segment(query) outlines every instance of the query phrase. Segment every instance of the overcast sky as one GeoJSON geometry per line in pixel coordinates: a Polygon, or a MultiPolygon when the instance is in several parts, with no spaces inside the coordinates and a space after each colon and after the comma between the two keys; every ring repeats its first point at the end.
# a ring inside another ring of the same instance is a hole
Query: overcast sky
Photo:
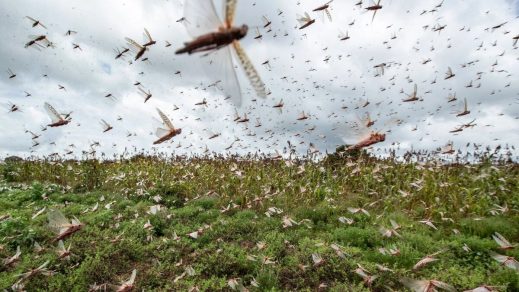
{"type": "MultiPolygon", "coordinates": [[[[519,145],[519,50],[512,39],[519,34],[519,2],[507,0],[468,0],[424,1],[383,0],[373,22],[368,0],[360,8],[355,0],[336,0],[330,5],[331,23],[322,12],[311,12],[324,2],[315,0],[239,1],[234,25],[248,24],[250,33],[240,41],[270,92],[265,100],[256,96],[236,58],[234,64],[242,86],[243,104],[239,109],[227,99],[223,81],[214,86],[209,85],[223,79],[221,72],[215,69],[222,61],[217,56],[175,55],[175,51],[192,38],[179,20],[184,15],[183,0],[157,1],[0,0],[0,25],[5,33],[0,48],[0,110],[4,112],[0,117],[0,156],[60,153],[89,151],[92,143],[99,142],[98,153],[122,153],[125,148],[163,151],[176,154],[202,153],[206,150],[223,153],[232,144],[231,152],[281,151],[289,139],[303,154],[312,142],[321,152],[332,151],[340,144],[357,142],[362,135],[374,131],[386,132],[386,142],[373,146],[377,148],[420,149],[434,150],[452,141],[456,148],[464,148],[468,142],[486,145],[519,145]],[[176,127],[182,128],[182,134],[153,149],[154,133],[158,125],[157,107],[169,116],[176,127]],[[145,54],[146,61],[132,61],[135,54],[131,52],[116,60],[116,50],[127,46],[125,36],[145,44],[144,27],[157,42],[145,54]],[[64,127],[41,129],[51,122],[44,109],[44,102],[49,102],[61,113],[71,113],[72,122],[64,127]],[[54,48],[23,48],[31,36],[44,34],[55,44],[54,48]],[[296,16],[305,12],[317,20],[301,31],[296,16]],[[375,122],[370,130],[353,127],[367,112],[375,122]],[[137,81],[154,95],[146,104],[135,85],[137,81]],[[402,103],[416,83],[420,101],[402,103]],[[240,124],[234,122],[235,110],[241,117],[246,113],[251,122],[240,124]],[[475,119],[475,125],[455,134],[450,131],[475,119]],[[26,16],[39,20],[48,28],[34,27],[26,16]],[[468,102],[469,115],[456,117],[462,111],[464,98],[468,102]],[[114,129],[103,134],[102,118],[112,125],[114,129]],[[272,107],[281,100],[285,101],[282,112],[272,107]],[[454,78],[444,80],[448,67],[452,68],[454,78]],[[296,120],[303,110],[310,118],[303,121],[296,120]],[[266,29],[261,16],[265,16],[273,23],[266,29]],[[34,148],[30,132],[40,135],[34,148]],[[373,66],[387,63],[383,74],[373,66]],[[347,33],[351,39],[341,41],[338,35],[347,33]],[[455,93],[458,100],[448,103],[448,96],[455,93]],[[14,103],[21,111],[9,112],[14,103]],[[8,67],[17,75],[9,79],[8,67]],[[208,106],[197,106],[205,97],[208,106]],[[263,36],[255,40],[257,28],[263,36]],[[208,140],[215,133],[222,133],[219,137],[208,140]],[[442,31],[433,31],[440,26],[446,26],[442,31]],[[65,35],[69,29],[78,33],[65,35]],[[115,98],[105,98],[110,92],[115,98]]],[[[221,17],[222,1],[214,1],[221,17]]],[[[204,0],[189,0],[195,4],[204,0]]]]}

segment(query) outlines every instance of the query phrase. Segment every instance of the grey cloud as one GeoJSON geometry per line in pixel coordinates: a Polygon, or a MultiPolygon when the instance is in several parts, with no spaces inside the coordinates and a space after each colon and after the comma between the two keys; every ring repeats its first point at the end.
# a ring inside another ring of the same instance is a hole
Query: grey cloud
{"type": "Polygon", "coordinates": [[[311,13],[317,22],[303,31],[297,29],[296,16],[319,5],[322,1],[240,1],[235,24],[247,23],[251,29],[243,45],[272,94],[265,100],[249,101],[255,97],[242,71],[238,69],[245,103],[238,113],[247,113],[251,121],[247,127],[233,122],[235,107],[224,99],[221,91],[207,85],[218,80],[207,66],[209,59],[196,56],[176,56],[173,51],[190,38],[182,24],[174,22],[183,15],[181,1],[92,1],[86,2],[51,0],[44,3],[29,0],[15,1],[0,0],[0,25],[7,30],[7,41],[0,46],[3,67],[13,69],[18,75],[15,79],[0,78],[0,99],[2,105],[12,102],[20,106],[24,112],[4,114],[0,118],[0,153],[28,154],[31,149],[31,140],[25,129],[37,132],[48,120],[42,105],[46,100],[62,111],[72,111],[73,123],[66,127],[44,131],[35,153],[44,154],[62,151],[74,142],[78,154],[94,141],[101,142],[100,152],[113,153],[125,148],[152,149],[155,107],[160,107],[183,132],[175,141],[156,148],[179,153],[202,152],[206,146],[212,151],[223,152],[237,137],[241,139],[232,150],[242,152],[281,150],[289,139],[304,153],[311,141],[322,151],[333,151],[345,136],[357,137],[355,131],[349,128],[366,111],[377,121],[375,128],[382,131],[391,130],[381,147],[391,147],[433,149],[451,141],[460,146],[470,142],[493,145],[508,143],[519,145],[519,112],[517,74],[518,50],[512,46],[512,37],[517,34],[517,1],[446,1],[437,12],[420,15],[423,10],[432,10],[440,1],[383,1],[384,7],[371,24],[371,15],[348,1],[333,1],[332,7],[333,22],[323,21],[320,13],[311,13]],[[141,42],[144,26],[158,42],[146,55],[151,62],[128,62],[133,58],[129,54],[125,60],[115,60],[113,49],[125,46],[124,36],[141,42]],[[22,48],[29,35],[46,33],[56,45],[55,49],[36,50],[22,48]],[[447,104],[447,94],[456,92],[459,100],[468,99],[471,115],[463,118],[454,117],[459,105],[447,104]],[[400,102],[406,96],[399,91],[410,92],[415,82],[424,101],[410,104],[400,102]],[[263,14],[272,21],[272,32],[268,33],[262,28],[263,40],[253,40],[254,27],[261,27],[263,14]],[[137,80],[153,93],[152,99],[145,104],[133,84],[137,80]],[[478,126],[455,135],[448,132],[454,128],[475,118],[478,126]],[[31,28],[25,15],[41,19],[49,29],[31,28]],[[383,62],[390,64],[384,75],[376,77],[373,66],[383,62]],[[99,121],[102,117],[115,127],[111,132],[103,134],[99,121]],[[281,114],[271,107],[282,98],[286,106],[281,114]],[[442,80],[449,65],[457,76],[450,80],[442,80]],[[311,118],[304,122],[295,121],[301,111],[311,114],[311,118]],[[339,42],[338,33],[348,30],[351,40],[339,42]],[[433,32],[431,28],[437,24],[448,25],[441,33],[433,32]],[[209,107],[205,109],[193,105],[205,97],[209,107]],[[210,140],[208,131],[223,133],[220,137],[210,140]],[[356,109],[362,100],[370,100],[370,106],[356,109]],[[509,22],[497,30],[484,30],[503,22],[509,22]],[[109,92],[118,98],[112,102],[103,97],[109,92]],[[74,36],[64,36],[67,29],[79,31],[74,36]],[[476,87],[481,82],[481,88],[464,88],[471,80],[476,87]],[[73,50],[72,43],[78,43],[84,51],[73,50]],[[271,70],[259,64],[269,59],[271,70]],[[400,127],[390,121],[395,119],[404,120],[400,127]],[[126,138],[127,131],[138,133],[136,137],[126,138]],[[260,119],[263,127],[255,128],[256,117],[260,119]],[[58,83],[67,87],[67,92],[58,89],[58,83]],[[425,66],[421,63],[429,57],[432,61],[425,66]],[[33,96],[26,98],[23,91],[29,91],[33,96]],[[174,46],[165,48],[166,39],[174,46]],[[173,104],[181,108],[174,112],[173,104]],[[477,81],[478,72],[484,72],[477,81]],[[348,26],[354,19],[356,25],[348,26]],[[182,148],[175,148],[180,141],[182,148]]]}

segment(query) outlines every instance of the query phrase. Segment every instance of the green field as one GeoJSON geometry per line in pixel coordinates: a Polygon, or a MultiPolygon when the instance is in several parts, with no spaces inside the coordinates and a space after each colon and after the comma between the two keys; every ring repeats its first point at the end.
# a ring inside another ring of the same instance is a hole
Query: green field
{"type": "Polygon", "coordinates": [[[19,280],[18,275],[49,261],[47,268],[53,275],[37,275],[21,282],[28,291],[86,291],[94,284],[121,285],[136,268],[135,291],[186,291],[194,287],[204,291],[236,290],[267,291],[317,291],[405,291],[402,278],[443,281],[461,291],[484,285],[493,286],[499,291],[519,291],[519,272],[492,259],[493,252],[519,259],[519,247],[503,251],[492,237],[497,231],[513,244],[519,242],[519,166],[515,164],[434,165],[373,160],[326,162],[244,161],[228,159],[211,159],[171,160],[148,158],[140,158],[122,162],[74,161],[9,162],[0,166],[0,260],[14,256],[19,245],[21,252],[20,259],[11,265],[0,267],[0,289],[8,289],[19,280]],[[58,259],[57,244],[51,241],[57,235],[48,227],[47,214],[54,209],[60,210],[69,220],[76,216],[85,226],[64,241],[65,247],[72,246],[69,260],[58,259]],[[377,276],[369,287],[355,271],[361,265],[368,275],[377,276]],[[435,261],[413,271],[413,266],[421,259],[436,252],[435,261]],[[33,249],[36,241],[45,249],[38,253],[33,249]],[[392,233],[392,237],[383,237],[383,230],[392,233]],[[433,226],[424,224],[429,219],[433,226]]]}

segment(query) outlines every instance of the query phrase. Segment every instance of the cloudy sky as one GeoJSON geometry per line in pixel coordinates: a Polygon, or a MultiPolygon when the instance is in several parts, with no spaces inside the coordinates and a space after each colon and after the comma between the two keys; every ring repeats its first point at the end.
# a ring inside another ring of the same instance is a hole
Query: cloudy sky
{"type": "MultiPolygon", "coordinates": [[[[0,0],[0,24],[4,32],[4,40],[0,46],[0,110],[4,112],[0,117],[0,156],[60,153],[72,152],[74,156],[91,150],[91,144],[98,142],[97,153],[122,153],[127,149],[157,150],[175,154],[231,151],[240,153],[281,151],[289,140],[303,154],[312,142],[321,152],[332,151],[342,143],[354,143],[371,131],[386,132],[386,141],[376,145],[374,151],[391,148],[403,151],[414,149],[434,150],[452,141],[455,147],[463,149],[468,142],[484,145],[519,145],[519,51],[513,38],[519,35],[519,1],[449,0],[418,1],[384,0],[373,22],[368,1],[359,7],[356,0],[336,0],[330,5],[331,23],[323,12],[311,12],[324,2],[315,0],[239,1],[234,25],[248,24],[250,33],[240,41],[270,93],[265,99],[256,96],[236,58],[234,63],[241,87],[243,104],[238,108],[226,97],[229,92],[226,78],[233,69],[222,57],[225,52],[208,55],[175,55],[175,51],[192,38],[181,19],[184,15],[183,0],[88,1],[70,0],[0,0]],[[183,133],[169,141],[153,148],[155,128],[161,124],[155,108],[160,108],[183,133]],[[144,55],[145,60],[132,61],[136,53],[130,52],[116,60],[117,51],[127,47],[126,37],[145,44],[144,27],[157,42],[144,55]],[[62,114],[72,112],[72,122],[64,127],[41,129],[51,122],[44,108],[45,101],[51,104],[62,114]],[[45,34],[55,48],[23,47],[32,37],[45,34]],[[300,31],[296,15],[308,12],[315,23],[300,31]],[[402,102],[417,84],[419,101],[402,102]],[[377,122],[370,128],[359,127],[367,113],[377,122]],[[154,95],[145,103],[137,84],[154,95]],[[251,119],[248,123],[235,123],[236,112],[251,119]],[[458,118],[466,98],[470,114],[458,118]],[[114,129],[103,134],[102,118],[112,125],[114,129]],[[462,132],[449,132],[474,120],[475,127],[464,127],[462,132]],[[34,26],[26,16],[39,20],[47,27],[34,26]],[[445,80],[448,66],[452,68],[455,77],[445,80]],[[33,147],[32,136],[27,130],[41,136],[35,140],[39,145],[33,147]],[[282,99],[285,104],[281,112],[273,107],[282,99]],[[273,23],[264,29],[263,15],[273,23]],[[456,94],[457,101],[448,102],[449,94],[456,94]],[[386,63],[383,74],[375,65],[386,63]],[[297,120],[302,112],[309,117],[305,120],[297,120]],[[9,68],[17,75],[10,79],[9,68]],[[20,110],[10,112],[13,104],[20,110]],[[207,105],[197,105],[206,98],[207,105]],[[339,40],[347,33],[350,39],[339,40]],[[209,139],[213,134],[222,134],[216,138],[209,139]],[[77,32],[67,36],[68,29],[77,32]],[[255,40],[258,31],[262,37],[255,40]]],[[[207,0],[190,0],[193,4],[207,7],[207,0]]],[[[215,0],[215,6],[222,17],[222,2],[215,0]]],[[[201,19],[186,19],[188,25],[200,23],[201,19]]],[[[207,16],[207,12],[200,11],[199,17],[207,16]]]]}

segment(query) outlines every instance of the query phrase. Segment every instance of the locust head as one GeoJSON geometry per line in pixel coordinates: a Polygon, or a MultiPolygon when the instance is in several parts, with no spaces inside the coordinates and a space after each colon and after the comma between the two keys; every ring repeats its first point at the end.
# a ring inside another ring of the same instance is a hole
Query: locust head
{"type": "Polygon", "coordinates": [[[241,39],[247,35],[248,30],[248,26],[247,25],[243,25],[240,27],[236,27],[232,29],[232,33],[236,40],[237,38],[237,40],[241,39]]]}
{"type": "Polygon", "coordinates": [[[371,139],[378,142],[382,142],[386,140],[385,139],[386,135],[382,133],[372,133],[371,135],[371,139]]]}

